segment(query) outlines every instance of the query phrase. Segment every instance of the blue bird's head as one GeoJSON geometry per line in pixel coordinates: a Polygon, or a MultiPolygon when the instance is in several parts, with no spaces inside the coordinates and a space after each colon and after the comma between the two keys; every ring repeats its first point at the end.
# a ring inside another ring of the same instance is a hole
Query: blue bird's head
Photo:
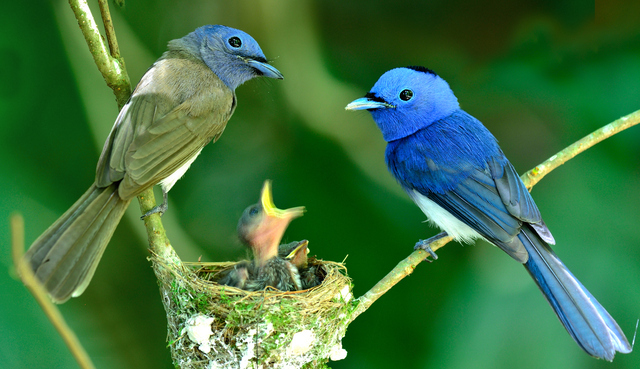
{"type": "Polygon", "coordinates": [[[410,67],[393,69],[383,74],[364,98],[357,99],[346,106],[346,110],[368,110],[381,131],[385,140],[389,142],[408,136],[428,126],[434,122],[447,117],[460,108],[458,102],[446,81],[427,68],[410,66],[410,67]]]}
{"type": "Polygon", "coordinates": [[[185,48],[194,55],[198,55],[203,61],[230,89],[234,90],[243,83],[255,77],[261,76],[279,79],[283,79],[283,75],[275,68],[269,64],[257,42],[248,34],[240,30],[220,25],[207,25],[198,28],[193,32],[179,40],[174,40],[180,47],[185,48]]]}

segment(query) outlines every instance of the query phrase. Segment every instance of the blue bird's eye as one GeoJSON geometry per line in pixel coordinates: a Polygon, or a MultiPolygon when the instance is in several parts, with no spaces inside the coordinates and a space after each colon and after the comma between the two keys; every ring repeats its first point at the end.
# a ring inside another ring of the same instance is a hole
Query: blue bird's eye
{"type": "Polygon", "coordinates": [[[229,45],[234,48],[239,48],[242,46],[242,42],[240,38],[235,36],[228,39],[228,41],[229,45]]]}
{"type": "Polygon", "coordinates": [[[399,95],[400,99],[404,101],[409,101],[413,96],[413,91],[409,89],[405,89],[401,91],[399,95]]]}
{"type": "Polygon", "coordinates": [[[255,206],[250,209],[249,214],[250,216],[254,216],[258,214],[259,212],[259,210],[257,206],[255,206]]]}

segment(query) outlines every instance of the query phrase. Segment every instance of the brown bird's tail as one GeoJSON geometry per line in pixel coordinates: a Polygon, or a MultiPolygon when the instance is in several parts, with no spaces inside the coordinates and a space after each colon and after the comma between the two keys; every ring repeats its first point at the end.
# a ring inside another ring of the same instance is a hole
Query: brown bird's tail
{"type": "Polygon", "coordinates": [[[35,275],[43,285],[55,303],[63,303],[71,297],[76,297],[82,294],[88,285],[106,247],[131,200],[122,200],[118,194],[118,184],[116,183],[100,189],[94,184],[86,191],[84,195],[34,242],[25,255],[26,260],[31,267],[35,275]]]}

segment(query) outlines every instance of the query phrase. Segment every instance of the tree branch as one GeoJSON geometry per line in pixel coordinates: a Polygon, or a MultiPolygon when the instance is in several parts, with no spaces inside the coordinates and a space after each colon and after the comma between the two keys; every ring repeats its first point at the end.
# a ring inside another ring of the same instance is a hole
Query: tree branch
{"type": "MultiPolygon", "coordinates": [[[[100,9],[108,40],[111,53],[107,53],[107,47],[90,10],[86,0],[69,0],[81,30],[96,64],[107,84],[115,94],[119,109],[122,108],[131,95],[131,89],[128,75],[120,54],[108,6],[107,0],[99,0],[100,9]]],[[[170,247],[161,219],[157,213],[145,218],[145,223],[150,247],[159,255],[171,256],[172,252],[167,250],[167,246],[170,247]]],[[[143,214],[156,205],[152,187],[139,195],[138,200],[143,214]]]]}
{"type": "MultiPolygon", "coordinates": [[[[169,240],[166,235],[166,232],[161,221],[161,216],[158,214],[153,214],[144,218],[144,222],[147,233],[149,244],[149,249],[162,260],[169,264],[173,264],[175,266],[182,265],[182,262],[177,255],[171,245],[169,240]]],[[[138,196],[141,213],[144,214],[156,206],[155,195],[154,197],[153,189],[149,189],[138,196]]]]}
{"type": "MultiPolygon", "coordinates": [[[[521,176],[524,183],[529,190],[546,175],[561,165],[594,145],[615,134],[640,123],[640,109],[615,121],[606,125],[581,139],[551,157],[544,162],[521,176]]],[[[358,298],[359,303],[351,317],[351,321],[365,311],[380,297],[401,280],[412,273],[416,266],[426,259],[429,254],[422,250],[417,250],[403,260],[389,273],[372,288],[362,296],[358,298]]],[[[452,240],[452,237],[447,236],[429,244],[434,252],[452,240]]]]}
{"type": "Polygon", "coordinates": [[[69,0],[69,3],[74,13],[87,44],[97,66],[107,84],[114,92],[119,109],[121,109],[130,97],[131,93],[130,81],[124,65],[119,54],[119,51],[112,24],[108,6],[105,1],[100,3],[101,12],[103,15],[103,19],[107,19],[105,26],[111,47],[111,55],[107,50],[107,46],[104,41],[86,0],[69,0]]]}

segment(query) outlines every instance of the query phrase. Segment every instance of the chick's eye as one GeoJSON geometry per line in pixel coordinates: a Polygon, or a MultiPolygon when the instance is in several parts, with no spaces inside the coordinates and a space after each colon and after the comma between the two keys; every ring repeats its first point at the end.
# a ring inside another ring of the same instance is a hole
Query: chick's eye
{"type": "Polygon", "coordinates": [[[409,89],[404,89],[406,90],[402,90],[399,95],[400,99],[404,101],[409,101],[413,96],[413,91],[409,89]]]}
{"type": "Polygon", "coordinates": [[[259,211],[258,207],[252,207],[249,212],[249,213],[250,216],[254,216],[258,214],[259,212],[259,211]]]}
{"type": "Polygon", "coordinates": [[[228,41],[229,45],[234,48],[239,48],[242,46],[242,42],[240,38],[235,36],[228,39],[228,41]]]}

